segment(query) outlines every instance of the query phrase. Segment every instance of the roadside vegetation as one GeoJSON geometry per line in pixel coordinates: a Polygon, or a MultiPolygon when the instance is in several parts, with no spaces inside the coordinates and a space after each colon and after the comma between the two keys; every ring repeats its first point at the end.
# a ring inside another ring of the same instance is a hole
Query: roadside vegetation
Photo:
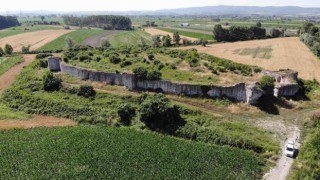
{"type": "Polygon", "coordinates": [[[15,65],[20,63],[23,62],[22,58],[20,56],[6,57],[1,57],[1,54],[0,57],[0,75],[1,75],[7,71],[12,67],[15,65]]]}

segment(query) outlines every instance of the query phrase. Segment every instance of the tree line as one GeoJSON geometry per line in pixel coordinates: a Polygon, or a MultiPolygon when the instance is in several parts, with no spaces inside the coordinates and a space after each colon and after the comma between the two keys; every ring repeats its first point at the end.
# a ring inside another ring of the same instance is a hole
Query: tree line
{"type": "Polygon", "coordinates": [[[230,42],[241,41],[259,39],[265,39],[266,37],[266,29],[257,26],[248,27],[240,26],[232,26],[228,29],[224,28],[219,24],[214,26],[213,35],[214,33],[214,39],[218,41],[219,42],[230,42]]]}
{"type": "Polygon", "coordinates": [[[99,15],[95,16],[78,17],[72,16],[64,16],[63,18],[66,25],[83,27],[83,26],[103,28],[107,30],[130,30],[132,27],[132,23],[130,18],[124,16],[106,15],[99,15]]]}
{"type": "Polygon", "coordinates": [[[313,53],[319,57],[320,57],[320,29],[313,24],[314,23],[309,22],[305,22],[300,30],[300,40],[306,44],[312,51],[313,53]]]}
{"type": "Polygon", "coordinates": [[[17,17],[11,16],[0,16],[0,29],[3,29],[12,27],[20,25],[17,19],[17,17]]]}

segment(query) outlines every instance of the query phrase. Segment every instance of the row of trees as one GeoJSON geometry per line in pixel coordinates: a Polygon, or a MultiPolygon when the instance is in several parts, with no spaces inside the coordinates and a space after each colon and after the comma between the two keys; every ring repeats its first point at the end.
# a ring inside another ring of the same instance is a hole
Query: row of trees
{"type": "Polygon", "coordinates": [[[97,27],[102,28],[110,30],[130,30],[132,27],[132,23],[130,19],[130,18],[124,16],[104,15],[100,15],[96,16],[79,17],[71,16],[63,16],[65,24],[73,26],[77,26],[84,27],[82,26],[97,27]]]}
{"type": "Polygon", "coordinates": [[[179,46],[181,41],[184,46],[193,45],[200,45],[206,46],[207,43],[208,45],[208,41],[204,39],[200,39],[199,41],[195,41],[193,42],[185,38],[181,38],[179,34],[179,32],[174,32],[172,37],[169,35],[162,36],[158,35],[153,36],[152,41],[153,39],[153,45],[151,45],[155,48],[162,46],[163,47],[170,47],[174,44],[171,43],[173,43],[177,46],[179,46]]]}
{"type": "Polygon", "coordinates": [[[11,16],[0,16],[0,29],[3,29],[12,27],[20,25],[17,19],[17,17],[11,16]]]}
{"type": "Polygon", "coordinates": [[[0,57],[4,56],[5,55],[11,55],[13,52],[13,47],[11,45],[7,44],[6,44],[3,50],[0,46],[0,57]]]}
{"type": "Polygon", "coordinates": [[[307,23],[304,23],[300,31],[300,40],[306,44],[313,52],[313,53],[319,57],[320,57],[320,31],[318,27],[317,27],[313,24],[309,22],[305,22],[307,23]]]}
{"type": "Polygon", "coordinates": [[[224,42],[222,41],[230,42],[241,41],[258,39],[262,39],[266,38],[266,29],[256,26],[249,27],[233,26],[232,26],[228,29],[223,28],[220,24],[214,26],[213,35],[214,33],[214,39],[218,41],[219,42],[224,42]]]}

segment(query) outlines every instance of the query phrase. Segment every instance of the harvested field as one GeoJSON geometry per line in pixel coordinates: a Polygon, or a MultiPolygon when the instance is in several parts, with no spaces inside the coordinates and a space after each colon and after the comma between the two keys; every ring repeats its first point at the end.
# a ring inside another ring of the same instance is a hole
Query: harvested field
{"type": "Polygon", "coordinates": [[[77,125],[77,123],[73,121],[62,118],[60,118],[45,116],[35,115],[29,120],[25,120],[21,121],[17,120],[1,120],[0,123],[0,129],[7,129],[20,128],[27,129],[37,127],[58,127],[73,126],[77,125]]]}
{"type": "Polygon", "coordinates": [[[107,36],[119,33],[120,32],[124,32],[126,31],[122,31],[114,30],[115,31],[110,31],[104,32],[100,34],[93,36],[90,37],[85,40],[82,44],[87,45],[94,46],[92,47],[97,47],[101,45],[101,40],[107,36]]]}
{"type": "Polygon", "coordinates": [[[248,41],[231,43],[215,44],[209,45],[206,47],[196,46],[183,47],[179,49],[187,49],[196,48],[199,52],[208,54],[216,56],[221,58],[225,58],[239,63],[252,65],[256,65],[269,70],[290,69],[294,70],[299,72],[299,77],[309,80],[316,79],[320,82],[320,60],[296,37],[291,37],[289,38],[282,38],[262,40],[248,41]],[[248,55],[239,55],[235,52],[240,49],[255,49],[258,47],[268,47],[272,48],[271,57],[269,58],[264,58],[253,56],[249,53],[248,55]]]}
{"type": "Polygon", "coordinates": [[[72,32],[72,30],[44,30],[40,31],[25,33],[12,36],[5,38],[0,39],[0,47],[4,47],[6,45],[4,44],[9,44],[13,46],[15,52],[21,51],[21,47],[24,46],[31,45],[31,50],[33,50],[37,49],[61,36],[70,32],[72,32]]]}
{"type": "MultiPolygon", "coordinates": [[[[146,32],[152,35],[171,35],[169,36],[173,37],[173,34],[168,32],[153,28],[146,28],[145,31],[146,32]]],[[[191,41],[195,41],[199,39],[195,38],[193,38],[184,36],[180,36],[181,38],[185,38],[191,40],[191,41]]]]}

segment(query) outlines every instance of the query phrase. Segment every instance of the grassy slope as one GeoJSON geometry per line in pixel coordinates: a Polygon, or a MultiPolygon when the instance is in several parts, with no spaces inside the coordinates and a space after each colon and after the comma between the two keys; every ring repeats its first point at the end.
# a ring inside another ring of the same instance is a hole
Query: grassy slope
{"type": "Polygon", "coordinates": [[[0,140],[1,138],[0,151],[1,155],[0,162],[1,166],[0,175],[3,179],[10,178],[17,179],[21,178],[40,179],[49,179],[54,178],[63,179],[76,178],[95,179],[108,178],[113,179],[117,178],[124,179],[152,179],[156,178],[163,179],[254,179],[258,177],[261,172],[261,166],[264,164],[262,159],[258,157],[253,153],[240,150],[197,143],[181,140],[152,133],[140,132],[131,129],[111,128],[106,128],[94,126],[76,126],[78,127],[60,128],[55,128],[51,129],[45,128],[26,130],[22,130],[0,131],[0,140]]]}
{"type": "Polygon", "coordinates": [[[3,38],[14,35],[30,32],[42,30],[57,29],[59,29],[60,28],[49,26],[40,25],[36,25],[32,27],[30,26],[21,26],[5,29],[0,31],[0,39],[3,38]],[[29,29],[30,30],[25,30],[25,28],[29,29]]]}
{"type": "Polygon", "coordinates": [[[82,42],[91,36],[99,34],[103,32],[103,30],[76,30],[78,31],[71,32],[65,35],[61,36],[53,41],[38,49],[39,50],[61,50],[66,49],[67,45],[65,40],[66,36],[72,37],[71,38],[78,44],[82,43],[82,42]]]}
{"type": "Polygon", "coordinates": [[[16,56],[12,57],[1,57],[0,60],[0,75],[1,75],[7,71],[12,67],[15,65],[20,63],[23,62],[22,58],[19,56],[16,56]]]}
{"type": "Polygon", "coordinates": [[[195,38],[201,39],[202,38],[208,40],[214,40],[212,35],[198,33],[192,32],[187,31],[187,30],[185,31],[168,29],[169,28],[157,28],[157,29],[172,33],[177,32],[179,32],[179,35],[195,38]]]}
{"type": "Polygon", "coordinates": [[[15,111],[7,107],[4,103],[0,102],[0,120],[11,119],[9,120],[16,119],[25,119],[30,117],[30,115],[26,114],[27,113],[15,111]]]}
{"type": "Polygon", "coordinates": [[[141,45],[141,38],[144,38],[147,44],[150,45],[152,44],[152,37],[147,33],[143,31],[132,31],[128,32],[120,33],[112,35],[106,37],[106,39],[108,39],[112,46],[113,47],[118,47],[126,45],[133,45],[131,46],[141,45]]]}

